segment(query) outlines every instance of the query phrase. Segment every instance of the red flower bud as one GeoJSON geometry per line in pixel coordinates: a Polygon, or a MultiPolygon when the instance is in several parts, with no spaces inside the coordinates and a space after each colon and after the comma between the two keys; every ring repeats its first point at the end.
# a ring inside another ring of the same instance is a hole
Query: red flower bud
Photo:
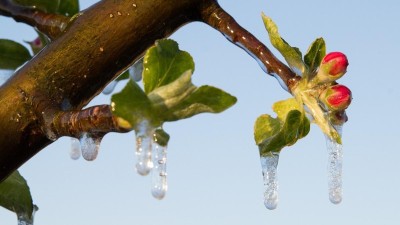
{"type": "Polygon", "coordinates": [[[343,53],[339,52],[333,52],[328,54],[323,58],[323,59],[320,65],[320,67],[317,76],[320,82],[324,83],[334,81],[338,79],[344,75],[346,73],[347,67],[349,64],[347,58],[343,53]]]}
{"type": "Polygon", "coordinates": [[[338,110],[343,110],[347,108],[350,104],[352,99],[352,95],[351,91],[347,87],[343,85],[338,84],[336,85],[330,86],[325,89],[321,94],[320,96],[320,100],[331,110],[337,111],[338,110]]]}

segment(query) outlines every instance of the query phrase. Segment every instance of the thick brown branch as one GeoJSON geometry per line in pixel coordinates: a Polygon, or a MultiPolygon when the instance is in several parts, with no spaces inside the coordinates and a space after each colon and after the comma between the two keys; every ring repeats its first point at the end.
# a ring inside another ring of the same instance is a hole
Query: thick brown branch
{"type": "Polygon", "coordinates": [[[228,40],[243,49],[257,61],[265,72],[276,77],[278,75],[277,79],[281,79],[288,88],[290,90],[296,79],[296,74],[287,66],[276,58],[268,48],[249,32],[238,24],[235,19],[220,7],[216,1],[207,1],[202,10],[202,20],[206,23],[222,33],[228,40]]]}
{"type": "Polygon", "coordinates": [[[46,13],[36,8],[23,6],[16,4],[9,0],[0,0],[0,15],[11,17],[16,21],[25,23],[36,28],[51,39],[54,39],[59,36],[66,27],[69,21],[69,17],[64,16],[62,15],[46,13]]]}
{"type": "Polygon", "coordinates": [[[51,127],[58,137],[65,136],[80,137],[82,133],[90,133],[105,134],[109,132],[126,132],[130,131],[119,126],[116,118],[112,115],[111,109],[109,105],[98,105],[100,106],[95,106],[79,111],[73,111],[61,112],[53,118],[53,123],[51,127]]]}

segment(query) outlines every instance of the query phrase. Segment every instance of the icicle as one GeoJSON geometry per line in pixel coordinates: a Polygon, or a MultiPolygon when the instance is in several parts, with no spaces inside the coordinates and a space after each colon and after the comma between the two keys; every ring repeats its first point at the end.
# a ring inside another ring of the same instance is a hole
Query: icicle
{"type": "Polygon", "coordinates": [[[112,93],[116,86],[118,82],[119,81],[115,81],[115,80],[111,82],[103,89],[102,93],[106,95],[108,95],[112,93]]]}
{"type": "Polygon", "coordinates": [[[80,139],[80,144],[83,158],[88,161],[92,161],[96,159],[97,157],[101,141],[102,138],[100,137],[91,137],[91,135],[87,133],[83,133],[83,134],[80,139]]]}
{"type": "Polygon", "coordinates": [[[277,171],[277,167],[279,158],[279,154],[275,153],[271,153],[273,154],[269,156],[262,156],[261,159],[262,172],[263,176],[264,184],[264,203],[265,207],[271,210],[275,209],[277,207],[278,201],[278,188],[277,171]]]}
{"type": "Polygon", "coordinates": [[[33,225],[34,223],[34,216],[36,212],[39,208],[35,205],[33,205],[33,209],[32,214],[29,219],[29,216],[25,214],[17,214],[18,224],[19,225],[33,225]]]}
{"type": "Polygon", "coordinates": [[[80,158],[81,154],[81,152],[80,143],[78,139],[71,137],[71,146],[70,155],[71,159],[76,160],[80,158]]]}
{"type": "MultiPolygon", "coordinates": [[[[326,137],[326,141],[328,153],[328,180],[329,198],[331,202],[335,204],[339,204],[342,200],[342,173],[343,153],[343,149],[342,145],[338,143],[334,140],[327,136],[326,137]]],[[[341,136],[342,126],[335,126],[336,129],[341,136]]]]}
{"type": "Polygon", "coordinates": [[[134,63],[129,69],[129,73],[130,77],[133,81],[138,82],[142,79],[143,65],[143,58],[141,58],[141,59],[134,63]]]}
{"type": "Polygon", "coordinates": [[[136,166],[137,173],[144,176],[149,174],[150,171],[153,166],[152,159],[151,161],[152,139],[151,132],[152,132],[149,124],[147,120],[143,120],[138,126],[137,130],[136,131],[136,161],[137,159],[136,166]]]}
{"type": "Polygon", "coordinates": [[[163,199],[166,193],[167,189],[167,175],[166,171],[167,151],[167,146],[162,146],[155,142],[153,142],[152,145],[153,146],[152,151],[152,159],[154,167],[153,166],[152,173],[152,187],[151,192],[153,196],[154,197],[160,200],[163,199]]]}

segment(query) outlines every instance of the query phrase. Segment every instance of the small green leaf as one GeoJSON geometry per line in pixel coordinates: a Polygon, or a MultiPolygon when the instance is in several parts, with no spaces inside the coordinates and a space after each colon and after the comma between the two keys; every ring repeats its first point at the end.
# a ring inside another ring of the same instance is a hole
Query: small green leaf
{"type": "Polygon", "coordinates": [[[272,19],[264,14],[262,14],[262,18],[265,26],[268,32],[270,40],[272,44],[283,56],[289,65],[292,69],[297,69],[302,75],[305,71],[305,66],[303,61],[302,60],[302,55],[298,48],[292,47],[280,36],[277,25],[272,21],[272,19]]]}
{"type": "Polygon", "coordinates": [[[11,40],[4,39],[0,39],[0,69],[14,69],[14,70],[20,66],[27,61],[31,59],[31,56],[27,48],[20,44],[11,40]]]}
{"type": "Polygon", "coordinates": [[[227,93],[220,89],[211,86],[202,86],[193,91],[188,97],[179,104],[169,110],[165,117],[165,121],[173,121],[177,120],[191,117],[197,114],[206,112],[213,113],[219,113],[225,110],[235,104],[237,100],[235,97],[227,93]]]}
{"type": "Polygon", "coordinates": [[[149,93],[158,87],[163,86],[172,82],[181,76],[185,71],[189,70],[194,71],[194,63],[192,58],[189,53],[179,50],[178,45],[175,41],[169,39],[157,40],[154,47],[149,48],[144,58],[143,68],[144,67],[143,73],[143,77],[144,87],[145,93],[149,93]]]}
{"type": "Polygon", "coordinates": [[[122,73],[122,74],[117,77],[116,81],[121,81],[122,80],[129,79],[129,71],[128,70],[122,73]]]}
{"type": "Polygon", "coordinates": [[[58,8],[60,4],[60,0],[11,0],[14,2],[21,5],[26,6],[34,6],[39,9],[45,12],[52,13],[56,13],[58,8]]]}
{"type": "Polygon", "coordinates": [[[16,3],[25,6],[34,6],[39,9],[45,12],[61,14],[67,16],[72,16],[77,13],[79,12],[79,0],[12,0],[16,3]]]}
{"type": "Polygon", "coordinates": [[[170,135],[163,130],[164,129],[159,128],[157,129],[155,129],[153,138],[154,136],[154,141],[158,144],[162,146],[167,146],[168,142],[170,138],[170,135]]]}
{"type": "Polygon", "coordinates": [[[0,206],[1,206],[9,210],[15,212],[19,216],[21,216],[25,218],[32,219],[33,212],[35,207],[32,202],[32,199],[29,188],[26,181],[20,174],[18,171],[13,172],[7,179],[0,183],[0,206]]]}
{"type": "Polygon", "coordinates": [[[61,0],[58,8],[57,13],[67,16],[72,16],[79,12],[79,0],[61,0]]]}
{"type": "Polygon", "coordinates": [[[130,80],[121,92],[113,95],[111,99],[112,105],[113,114],[117,116],[122,118],[130,123],[131,127],[135,127],[141,121],[144,119],[150,120],[153,118],[152,107],[150,100],[140,87],[134,82],[130,80]]]}
{"type": "Polygon", "coordinates": [[[286,146],[292,145],[299,139],[306,136],[310,129],[310,123],[300,105],[299,105],[294,98],[278,102],[272,107],[277,114],[277,118],[273,118],[269,115],[261,115],[256,121],[254,129],[254,135],[256,143],[259,147],[260,153],[263,156],[268,155],[272,152],[279,152],[286,146]]]}
{"type": "Polygon", "coordinates": [[[307,66],[308,66],[309,72],[311,75],[315,73],[319,66],[323,58],[326,54],[326,49],[325,42],[323,38],[318,38],[311,44],[305,56],[304,57],[304,61],[307,66]]]}

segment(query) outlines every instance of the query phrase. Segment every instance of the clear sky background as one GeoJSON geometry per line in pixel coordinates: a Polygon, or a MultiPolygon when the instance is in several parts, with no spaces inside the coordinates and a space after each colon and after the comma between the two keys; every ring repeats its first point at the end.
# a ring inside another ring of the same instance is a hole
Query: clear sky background
{"type": "MultiPolygon", "coordinates": [[[[253,59],[242,50],[228,42],[222,35],[202,23],[192,23],[180,29],[171,37],[179,42],[180,48],[191,53],[196,63],[196,70],[193,78],[196,85],[209,84],[219,87],[238,97],[238,103],[232,108],[221,114],[203,114],[187,120],[166,124],[165,129],[171,136],[168,151],[168,178],[169,190],[164,200],[155,200],[150,193],[150,177],[141,177],[134,171],[134,133],[107,135],[102,142],[98,159],[92,163],[81,159],[74,161],[69,158],[70,138],[62,138],[39,153],[19,169],[29,183],[35,203],[40,207],[35,219],[35,225],[139,224],[144,225],[166,224],[175,225],[265,224],[284,225],[334,225],[341,224],[386,225],[399,223],[400,182],[399,177],[400,166],[399,117],[400,80],[398,71],[400,46],[399,14],[400,4],[394,0],[347,0],[325,1],[313,0],[293,1],[271,0],[221,0],[220,4],[241,24],[271,48],[260,15],[262,11],[273,18],[278,25],[282,36],[292,45],[298,47],[304,52],[315,38],[323,36],[327,44],[327,51],[342,51],[347,55],[350,63],[347,73],[339,82],[349,87],[353,93],[353,103],[347,111],[349,119],[344,128],[344,195],[342,204],[334,205],[328,201],[326,170],[327,156],[324,136],[317,126],[313,125],[310,134],[292,147],[284,149],[281,155],[278,169],[280,202],[277,210],[269,211],[263,206],[263,186],[258,151],[253,139],[253,125],[256,118],[262,113],[272,113],[271,107],[274,102],[291,97],[279,85],[275,79],[265,74],[253,59]]],[[[21,41],[35,39],[35,34],[32,29],[1,16],[0,21],[0,37],[21,41]]],[[[0,225],[12,225],[17,223],[15,214],[0,208],[0,225]]],[[[91,104],[109,103],[109,96],[100,95],[91,104]]],[[[95,1],[83,0],[80,5],[85,9],[95,1]]]]}

